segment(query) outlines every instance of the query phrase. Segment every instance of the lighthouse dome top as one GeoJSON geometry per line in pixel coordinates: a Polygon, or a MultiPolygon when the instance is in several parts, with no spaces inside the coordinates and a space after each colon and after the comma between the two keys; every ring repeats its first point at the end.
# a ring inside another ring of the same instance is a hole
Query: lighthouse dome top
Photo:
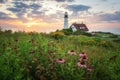
{"type": "Polygon", "coordinates": [[[68,18],[68,14],[69,13],[65,12],[64,18],[68,18]]]}

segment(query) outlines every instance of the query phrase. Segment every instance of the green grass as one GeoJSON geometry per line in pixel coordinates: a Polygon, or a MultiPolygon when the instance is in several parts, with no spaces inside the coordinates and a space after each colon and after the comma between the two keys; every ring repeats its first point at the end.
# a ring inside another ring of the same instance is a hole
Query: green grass
{"type": "Polygon", "coordinates": [[[107,38],[93,37],[88,37],[83,35],[77,36],[65,36],[61,39],[54,39],[50,34],[26,33],[22,32],[12,33],[7,33],[3,32],[1,33],[0,34],[0,80],[118,80],[120,77],[120,50],[120,43],[118,42],[113,42],[112,39],[107,38]],[[87,54],[89,59],[87,63],[86,64],[92,66],[93,70],[94,71],[90,72],[83,68],[77,66],[77,62],[79,61],[79,55],[81,51],[83,51],[87,54]],[[77,53],[77,55],[72,55],[68,54],[69,49],[70,50],[75,50],[77,53]],[[56,60],[60,58],[65,59],[65,63],[57,63],[56,60]]]}

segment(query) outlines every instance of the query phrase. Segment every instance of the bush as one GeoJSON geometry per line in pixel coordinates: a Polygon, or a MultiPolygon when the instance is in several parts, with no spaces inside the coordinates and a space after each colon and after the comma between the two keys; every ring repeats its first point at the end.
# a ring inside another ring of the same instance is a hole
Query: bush
{"type": "Polygon", "coordinates": [[[89,36],[93,36],[91,35],[93,34],[85,32],[83,35],[89,36]]]}
{"type": "Polygon", "coordinates": [[[71,35],[73,32],[71,28],[67,29],[63,29],[62,32],[66,35],[71,35]]]}
{"type": "Polygon", "coordinates": [[[64,37],[64,33],[62,32],[52,32],[51,35],[53,38],[58,39],[62,39],[64,37]]]}
{"type": "Polygon", "coordinates": [[[92,36],[91,33],[85,32],[87,31],[78,30],[72,33],[75,35],[81,35],[92,36]]]}
{"type": "Polygon", "coordinates": [[[119,36],[114,34],[109,37],[111,38],[119,38],[117,37],[119,36]]]}

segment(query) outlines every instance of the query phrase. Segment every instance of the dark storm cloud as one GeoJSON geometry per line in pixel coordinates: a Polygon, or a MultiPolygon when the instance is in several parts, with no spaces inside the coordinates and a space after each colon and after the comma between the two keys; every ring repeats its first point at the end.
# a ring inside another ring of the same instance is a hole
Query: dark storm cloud
{"type": "Polygon", "coordinates": [[[105,14],[99,16],[103,19],[101,20],[108,21],[120,21],[120,11],[116,11],[115,13],[111,14],[105,14]]]}
{"type": "Polygon", "coordinates": [[[88,9],[92,8],[90,6],[82,5],[68,5],[66,8],[71,11],[73,11],[73,13],[78,13],[80,11],[88,11],[88,9]]]}

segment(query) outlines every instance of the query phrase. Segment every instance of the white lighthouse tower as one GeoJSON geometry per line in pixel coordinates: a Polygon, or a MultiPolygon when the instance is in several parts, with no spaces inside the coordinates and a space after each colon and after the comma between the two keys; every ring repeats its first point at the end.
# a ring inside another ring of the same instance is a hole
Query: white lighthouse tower
{"type": "Polygon", "coordinates": [[[68,14],[69,13],[65,12],[64,19],[64,29],[67,29],[68,27],[68,14]]]}

